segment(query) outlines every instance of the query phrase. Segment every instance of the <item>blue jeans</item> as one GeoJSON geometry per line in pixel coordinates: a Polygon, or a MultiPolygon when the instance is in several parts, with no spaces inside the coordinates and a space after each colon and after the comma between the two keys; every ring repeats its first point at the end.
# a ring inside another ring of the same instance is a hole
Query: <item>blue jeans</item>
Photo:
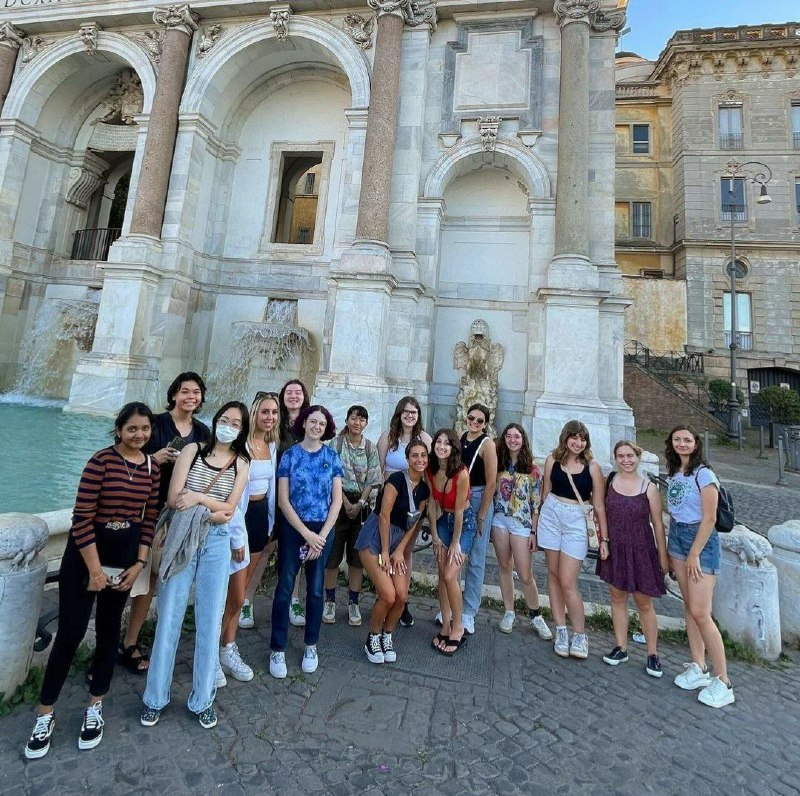
{"type": "MultiPolygon", "coordinates": [[[[476,535],[467,564],[463,597],[463,614],[475,618],[480,608],[485,569],[486,556],[488,548],[494,510],[493,503],[490,503],[481,534],[476,535]]],[[[470,504],[477,518],[484,492],[484,486],[470,488],[470,504]]]]}
{"type": "Polygon", "coordinates": [[[188,710],[199,714],[213,703],[216,694],[215,681],[219,655],[220,632],[228,585],[231,556],[228,524],[211,525],[205,540],[186,568],[159,585],[157,596],[158,620],[143,701],[149,708],[160,710],[169,703],[176,652],[192,586],[195,582],[194,612],[196,632],[192,679],[193,686],[188,701],[188,710]]]}
{"type": "MultiPolygon", "coordinates": [[[[283,517],[278,530],[278,579],[272,607],[270,650],[278,652],[285,651],[287,644],[291,595],[298,572],[303,564],[299,558],[299,551],[306,541],[283,517]]],[[[304,642],[308,646],[317,644],[320,632],[324,600],[324,571],[334,543],[334,530],[328,534],[322,554],[318,559],[305,561],[305,569],[307,590],[306,603],[304,642]]],[[[305,522],[306,527],[317,534],[325,523],[319,522],[305,522]]]]}
{"type": "MultiPolygon", "coordinates": [[[[668,554],[675,558],[685,561],[695,540],[700,523],[684,523],[671,518],[668,537],[668,554]]],[[[700,553],[699,560],[701,570],[704,574],[717,575],[721,572],[721,545],[718,532],[714,529],[700,553]]]]}

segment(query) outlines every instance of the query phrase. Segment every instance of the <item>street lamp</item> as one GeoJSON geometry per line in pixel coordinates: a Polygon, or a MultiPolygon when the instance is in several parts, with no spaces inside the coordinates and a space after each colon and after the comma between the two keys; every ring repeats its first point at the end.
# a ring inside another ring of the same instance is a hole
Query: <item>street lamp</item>
{"type": "MultiPolygon", "coordinates": [[[[760,186],[759,196],[756,200],[757,204],[768,204],[772,202],[766,187],[772,177],[771,169],[764,163],[757,161],[749,161],[742,163],[732,160],[727,165],[727,172],[729,176],[729,196],[731,257],[728,271],[730,278],[730,317],[731,321],[730,342],[730,372],[731,392],[728,404],[728,427],[727,434],[730,439],[739,439],[741,435],[740,405],[738,400],[736,378],[736,353],[738,346],[738,321],[736,283],[737,275],[736,230],[735,178],[745,173],[742,170],[749,166],[756,166],[759,170],[754,174],[744,176],[754,184],[760,186]]],[[[743,192],[743,202],[745,197],[743,192]]]]}

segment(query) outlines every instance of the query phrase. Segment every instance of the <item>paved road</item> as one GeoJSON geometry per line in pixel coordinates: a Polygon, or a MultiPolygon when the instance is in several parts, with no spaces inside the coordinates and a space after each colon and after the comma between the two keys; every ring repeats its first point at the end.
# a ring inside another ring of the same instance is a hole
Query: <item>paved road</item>
{"type": "Polygon", "coordinates": [[[709,709],[670,683],[688,654],[682,647],[662,646],[666,675],[661,681],[644,675],[644,650],[632,647],[631,661],[612,670],[599,658],[612,644],[609,636],[591,633],[589,661],[561,660],[526,627],[504,636],[496,630],[497,614],[485,611],[479,616],[476,635],[453,659],[445,659],[429,649],[435,602],[415,597],[416,626],[397,634],[398,663],[379,667],[368,664],[361,650],[365,630],[347,627],[342,604],[337,626],[323,626],[318,672],[300,675],[301,631],[292,630],[288,679],[277,682],[266,673],[268,600],[260,597],[256,607],[257,629],[241,633],[241,650],[259,671],[251,684],[232,683],[218,694],[219,726],[206,732],[186,710],[191,649],[185,639],[179,651],[174,701],[155,729],[138,725],[142,680],[120,670],[106,705],[107,736],[96,750],[79,753],[76,744],[83,693],[80,677],[70,679],[58,708],[58,725],[50,754],[41,761],[26,762],[20,753],[31,727],[31,709],[24,705],[0,721],[0,792],[6,796],[50,794],[259,794],[347,796],[354,794],[671,794],[797,794],[800,759],[800,667],[792,663],[773,669],[731,664],[738,703],[722,710],[709,709]]]}

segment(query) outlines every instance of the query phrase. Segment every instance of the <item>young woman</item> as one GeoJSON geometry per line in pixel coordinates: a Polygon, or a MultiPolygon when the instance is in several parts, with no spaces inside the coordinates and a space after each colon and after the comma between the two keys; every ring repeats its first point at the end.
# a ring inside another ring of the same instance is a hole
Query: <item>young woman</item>
{"type": "Polygon", "coordinates": [[[305,648],[302,664],[303,672],[310,673],[316,671],[318,664],[317,648],[323,609],[324,569],[333,544],[332,531],[342,503],[342,466],[337,452],[322,443],[335,436],[335,424],[327,408],[315,404],[302,410],[295,421],[294,432],[302,441],[288,449],[281,458],[278,469],[278,500],[283,516],[278,531],[278,580],[272,606],[270,673],[277,678],[285,678],[287,673],[285,658],[289,619],[289,602],[293,586],[300,568],[305,566],[307,589],[305,634],[305,648]]]}
{"type": "Polygon", "coordinates": [[[335,527],[333,548],[325,570],[325,602],[322,620],[329,624],[335,623],[336,615],[335,593],[339,567],[346,551],[348,566],[348,623],[352,626],[361,626],[362,620],[359,605],[360,592],[363,580],[363,567],[357,551],[354,546],[362,526],[369,513],[370,492],[382,483],[380,466],[377,449],[363,434],[368,422],[368,413],[366,407],[355,405],[348,409],[345,428],[330,444],[339,454],[343,470],[343,504],[335,527]]]}
{"type": "Polygon", "coordinates": [[[542,491],[543,501],[537,529],[537,545],[545,551],[548,570],[549,593],[551,609],[556,625],[556,638],[553,650],[561,657],[574,657],[584,659],[588,657],[588,642],[584,629],[584,607],[577,584],[582,562],[588,553],[588,541],[585,508],[580,503],[593,508],[600,526],[600,558],[608,556],[608,538],[604,502],[605,486],[601,466],[592,458],[589,431],[581,421],[573,420],[566,423],[561,432],[558,445],[546,458],[542,491]],[[574,634],[570,645],[566,622],[566,610],[568,610],[574,634]]]}
{"type": "Polygon", "coordinates": [[[110,687],[120,638],[121,616],[131,587],[147,562],[158,512],[159,464],[142,452],[151,435],[153,414],[146,404],[135,402],[123,406],[114,423],[114,445],[95,453],[85,466],[78,487],[71,528],[59,575],[59,626],[46,668],[35,725],[25,749],[26,759],[37,759],[47,754],[55,725],[54,707],[68,674],[74,656],[85,634],[96,601],[96,643],[89,697],[77,746],[83,750],[96,747],[102,741],[104,724],[101,705],[110,687]]]}
{"type": "Polygon", "coordinates": [[[226,685],[225,673],[244,683],[253,679],[253,669],[242,660],[235,638],[241,611],[253,618],[248,594],[253,595],[258,584],[253,574],[262,570],[260,561],[273,529],[276,494],[276,464],[279,427],[279,406],[277,393],[259,393],[252,404],[249,420],[250,431],[247,442],[250,461],[247,510],[244,517],[246,528],[250,560],[246,567],[238,568],[230,574],[220,648],[220,669],[217,673],[217,688],[226,685]]]}
{"type": "Polygon", "coordinates": [[[711,614],[713,592],[720,567],[720,542],[715,526],[719,481],[704,459],[701,440],[696,431],[684,424],[672,429],[666,440],[665,457],[669,480],[667,507],[670,517],[668,554],[685,602],[686,627],[692,662],[684,665],[684,672],[676,676],[674,683],[685,690],[701,689],[697,700],[711,707],[722,707],[736,701],[727,672],[727,665],[723,641],[711,614]],[[708,672],[705,661],[706,651],[710,657],[715,677],[708,672]]]}
{"type": "MultiPolygon", "coordinates": [[[[405,458],[404,452],[408,444],[415,439],[420,439],[424,442],[430,454],[432,441],[430,436],[423,428],[422,410],[418,401],[412,396],[404,396],[397,403],[387,431],[383,432],[379,438],[377,444],[381,468],[385,480],[394,472],[407,472],[408,464],[405,458]]],[[[413,541],[406,548],[406,576],[410,583],[412,564],[413,541]]],[[[413,616],[406,605],[400,619],[400,624],[410,628],[414,623],[413,616]]]]}
{"type": "Polygon", "coordinates": [[[362,528],[355,545],[376,591],[376,600],[370,615],[368,636],[364,648],[369,662],[377,664],[396,661],[396,653],[393,646],[392,634],[406,603],[409,582],[406,577],[405,549],[416,535],[431,491],[423,479],[428,463],[428,449],[421,440],[413,440],[406,448],[405,455],[408,462],[408,473],[396,472],[390,475],[377,501],[375,509],[362,528]]]}
{"type": "MultiPolygon", "coordinates": [[[[166,505],[170,482],[175,462],[181,449],[188,444],[206,442],[210,436],[210,429],[194,416],[202,410],[207,387],[199,374],[190,371],[180,373],[167,388],[167,411],[154,416],[152,432],[144,452],[151,455],[160,467],[161,476],[158,503],[159,511],[166,505]]],[[[138,639],[142,626],[147,617],[154,594],[157,576],[154,572],[146,582],[148,589],[146,593],[136,594],[140,584],[134,589],[127,627],[119,649],[118,663],[134,673],[145,675],[149,660],[139,649],[138,639]]]]}
{"type": "Polygon", "coordinates": [[[662,579],[669,569],[660,495],[656,486],[638,472],[642,449],[627,439],[616,443],[614,450],[615,472],[609,476],[605,499],[609,540],[608,544],[609,556],[604,560],[598,560],[597,574],[610,585],[611,609],[616,647],[602,659],[608,664],[615,666],[628,660],[627,641],[629,618],[627,609],[628,595],[632,594],[638,611],[642,628],[647,644],[646,674],[659,678],[663,674],[657,651],[658,626],[651,598],[666,594],[662,579]]]}
{"type": "Polygon", "coordinates": [[[168,505],[175,510],[171,518],[160,566],[156,633],[143,701],[145,705],[140,722],[145,726],[153,726],[159,721],[160,713],[169,701],[176,652],[192,586],[196,585],[194,608],[196,632],[192,679],[193,687],[188,700],[188,710],[197,714],[202,728],[211,729],[218,720],[213,705],[219,654],[219,642],[231,560],[243,561],[245,546],[232,550],[229,524],[248,481],[249,459],[246,444],[249,428],[247,408],[237,400],[222,405],[213,418],[211,440],[204,444],[195,443],[185,447],[176,462],[169,490],[168,505]]]}
{"type": "Polygon", "coordinates": [[[440,429],[433,437],[434,453],[427,472],[431,493],[427,511],[433,538],[433,547],[439,575],[438,591],[443,624],[442,631],[432,641],[433,648],[447,656],[455,654],[466,642],[462,620],[462,595],[459,581],[461,569],[471,551],[477,531],[477,520],[469,502],[469,477],[467,468],[462,463],[459,437],[450,429],[440,429]]]}
{"type": "Polygon", "coordinates": [[[542,472],[533,457],[527,435],[519,424],[511,423],[503,431],[496,444],[498,468],[497,488],[494,499],[494,512],[491,536],[498,562],[500,586],[505,612],[499,626],[500,632],[511,633],[515,622],[513,570],[516,569],[533,628],[542,639],[551,640],[553,635],[541,614],[538,590],[532,571],[532,556],[536,549],[537,525],[541,494],[542,472]]]}
{"type": "Polygon", "coordinates": [[[467,430],[460,438],[462,460],[468,468],[470,483],[470,504],[477,517],[477,535],[466,568],[463,601],[463,622],[465,630],[468,634],[474,633],[474,621],[480,607],[485,568],[486,554],[491,533],[494,497],[497,474],[497,448],[484,431],[490,421],[490,410],[485,405],[477,403],[469,407],[467,414],[467,430]]]}

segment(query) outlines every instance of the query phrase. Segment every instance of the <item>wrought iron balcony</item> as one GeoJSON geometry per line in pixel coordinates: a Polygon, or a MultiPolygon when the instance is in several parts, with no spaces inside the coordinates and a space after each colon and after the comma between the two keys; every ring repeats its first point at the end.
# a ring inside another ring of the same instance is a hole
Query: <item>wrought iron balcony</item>
{"type": "Polygon", "coordinates": [[[720,149],[731,150],[739,150],[743,148],[743,133],[720,133],[719,138],[719,145],[720,149]]]}
{"type": "Polygon", "coordinates": [[[121,236],[121,228],[90,228],[77,230],[74,234],[71,256],[71,260],[84,260],[107,261],[110,247],[121,236]]]}
{"type": "MultiPolygon", "coordinates": [[[[739,331],[736,335],[737,337],[737,347],[741,350],[753,350],[753,339],[752,332],[739,331]]],[[[729,347],[731,343],[732,333],[728,330],[724,331],[725,346],[729,347]]]]}

